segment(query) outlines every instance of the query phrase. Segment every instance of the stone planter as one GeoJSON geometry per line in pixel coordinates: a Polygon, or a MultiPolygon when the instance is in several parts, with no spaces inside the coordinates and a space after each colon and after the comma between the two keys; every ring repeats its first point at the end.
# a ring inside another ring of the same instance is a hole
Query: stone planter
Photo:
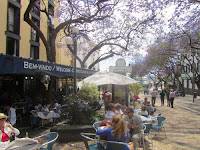
{"type": "Polygon", "coordinates": [[[82,138],[80,134],[82,132],[95,133],[95,131],[92,125],[79,125],[71,126],[67,124],[60,124],[62,125],[57,125],[50,129],[51,132],[56,132],[60,135],[59,136],[57,140],[57,142],[62,142],[60,143],[64,142],[67,143],[65,142],[76,141],[82,141],[82,138]]]}

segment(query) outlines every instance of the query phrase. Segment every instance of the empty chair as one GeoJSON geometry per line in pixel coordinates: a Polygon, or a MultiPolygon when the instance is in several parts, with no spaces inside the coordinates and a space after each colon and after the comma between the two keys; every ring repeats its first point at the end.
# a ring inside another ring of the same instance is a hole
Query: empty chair
{"type": "Polygon", "coordinates": [[[155,130],[159,131],[159,134],[163,127],[165,135],[166,138],[166,133],[163,125],[164,123],[167,119],[166,117],[162,116],[157,116],[157,118],[158,124],[156,125],[152,125],[152,129],[155,130]]]}
{"type": "Polygon", "coordinates": [[[48,136],[48,141],[44,143],[40,146],[41,150],[52,150],[52,148],[55,143],[57,138],[58,138],[59,134],[56,132],[51,132],[47,133],[43,135],[39,136],[33,139],[35,139],[42,138],[46,136],[48,136]],[[46,145],[48,146],[46,148],[42,148],[46,145]]]}
{"type": "Polygon", "coordinates": [[[146,130],[146,126],[143,124],[142,123],[141,136],[141,137],[139,141],[139,145],[141,146],[143,142],[143,149],[145,149],[144,138],[144,131],[146,130]]]}
{"type": "Polygon", "coordinates": [[[151,130],[152,124],[150,123],[144,123],[144,124],[146,127],[144,131],[144,137],[145,139],[145,135],[148,134],[148,139],[150,134],[151,138],[152,148],[153,150],[153,143],[152,139],[151,130]]]}

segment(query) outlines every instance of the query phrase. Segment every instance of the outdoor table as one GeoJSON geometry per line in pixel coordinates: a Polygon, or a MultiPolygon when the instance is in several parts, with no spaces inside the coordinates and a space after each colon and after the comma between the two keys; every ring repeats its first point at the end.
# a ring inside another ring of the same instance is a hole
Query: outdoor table
{"type": "Polygon", "coordinates": [[[31,110],[31,114],[35,117],[38,117],[42,119],[42,127],[43,125],[43,120],[46,120],[54,117],[54,111],[44,112],[35,110],[31,110]]]}
{"type": "Polygon", "coordinates": [[[31,114],[35,117],[38,117],[42,119],[49,119],[54,117],[54,111],[45,112],[41,111],[31,110],[31,114]]]}
{"type": "Polygon", "coordinates": [[[138,112],[142,111],[140,110],[134,109],[134,113],[137,114],[138,114],[138,112]]]}
{"type": "Polygon", "coordinates": [[[140,116],[140,117],[143,123],[144,122],[148,122],[155,123],[157,119],[157,117],[154,117],[149,115],[148,117],[140,116]]]}

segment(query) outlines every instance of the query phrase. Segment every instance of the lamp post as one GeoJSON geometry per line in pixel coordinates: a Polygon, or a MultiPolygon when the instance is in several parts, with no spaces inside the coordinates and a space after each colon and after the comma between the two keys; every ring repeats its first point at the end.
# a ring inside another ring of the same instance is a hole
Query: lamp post
{"type": "Polygon", "coordinates": [[[77,77],[76,70],[76,64],[77,50],[77,35],[79,32],[79,28],[75,27],[73,27],[71,31],[74,36],[73,35],[73,39],[70,37],[69,36],[65,38],[65,41],[67,45],[73,45],[74,47],[74,90],[73,90],[75,95],[76,93],[77,95],[77,90],[76,81],[77,77]]]}
{"type": "Polygon", "coordinates": [[[60,65],[61,63],[61,49],[63,46],[63,45],[61,41],[60,40],[57,44],[56,42],[56,46],[60,49],[60,65]]]}
{"type": "Polygon", "coordinates": [[[192,67],[193,78],[192,79],[192,86],[193,100],[193,104],[194,102],[195,97],[194,99],[195,96],[194,94],[195,88],[195,75],[194,77],[195,71],[195,66],[194,57],[195,53],[196,52],[192,51],[193,60],[192,67]]]}
{"type": "MultiPolygon", "coordinates": [[[[74,55],[74,91],[73,89],[74,94],[77,94],[77,84],[76,86],[77,82],[77,71],[76,73],[77,69],[76,63],[77,53],[77,46],[78,48],[77,43],[77,39],[79,38],[78,34],[79,32],[79,28],[75,27],[74,26],[71,30],[72,37],[71,35],[71,37],[69,36],[65,37],[65,43],[68,45],[73,45],[74,55]]],[[[91,41],[89,41],[88,44],[90,47],[95,47],[95,42],[91,41]]],[[[57,47],[58,47],[63,43],[59,42],[57,43],[57,47]]]]}

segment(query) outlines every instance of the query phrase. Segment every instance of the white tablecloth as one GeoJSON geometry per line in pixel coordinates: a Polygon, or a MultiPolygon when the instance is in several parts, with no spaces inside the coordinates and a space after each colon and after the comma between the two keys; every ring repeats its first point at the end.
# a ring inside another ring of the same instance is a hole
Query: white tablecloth
{"type": "Polygon", "coordinates": [[[140,117],[142,120],[142,122],[152,122],[153,123],[157,121],[157,117],[150,116],[148,117],[140,116],[140,117]]]}
{"type": "Polygon", "coordinates": [[[32,110],[31,113],[34,117],[38,117],[44,119],[49,119],[54,117],[54,111],[46,112],[44,112],[32,110]]]}

